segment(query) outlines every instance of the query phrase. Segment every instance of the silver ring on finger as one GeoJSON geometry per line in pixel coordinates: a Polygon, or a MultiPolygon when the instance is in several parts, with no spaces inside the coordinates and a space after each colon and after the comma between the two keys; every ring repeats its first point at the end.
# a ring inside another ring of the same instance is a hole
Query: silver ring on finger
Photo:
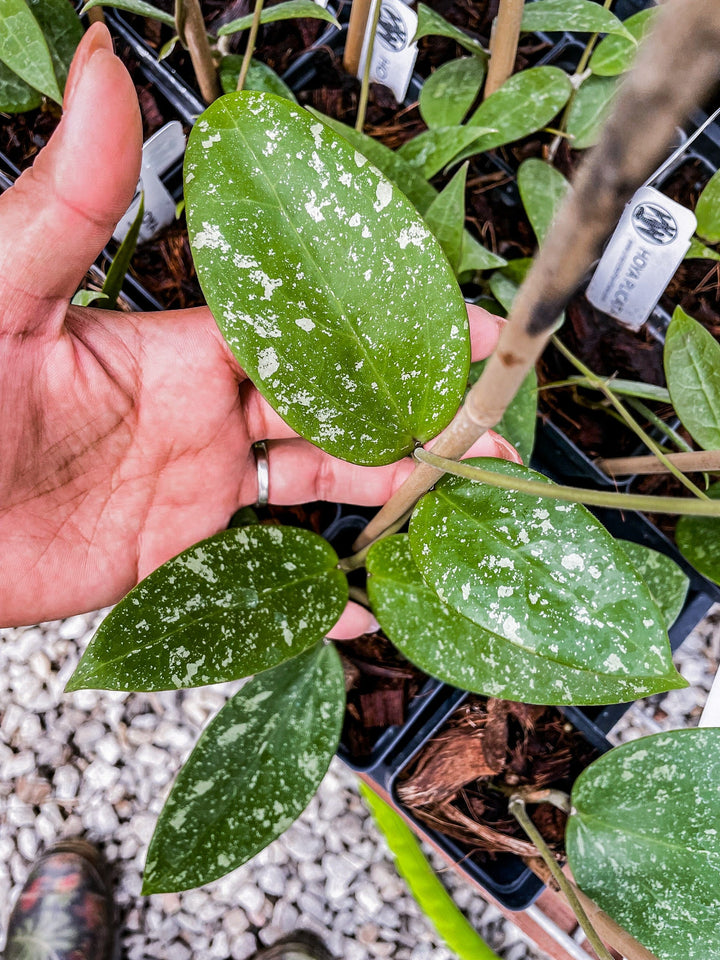
{"type": "Polygon", "coordinates": [[[256,465],[258,490],[257,494],[256,507],[263,507],[267,505],[269,500],[269,467],[268,450],[266,441],[258,441],[252,446],[256,465]]]}

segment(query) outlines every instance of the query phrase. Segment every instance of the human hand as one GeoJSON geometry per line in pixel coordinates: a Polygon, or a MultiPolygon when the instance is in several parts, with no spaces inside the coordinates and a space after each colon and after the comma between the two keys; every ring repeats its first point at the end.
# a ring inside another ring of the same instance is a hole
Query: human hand
{"type": "MultiPolygon", "coordinates": [[[[66,89],[64,120],[35,163],[0,200],[0,400],[4,438],[0,472],[0,625],[16,625],[67,616],[113,603],[165,560],[226,526],[234,511],[257,500],[257,476],[252,443],[268,439],[270,501],[281,505],[323,499],[374,506],[383,503],[413,468],[409,460],[377,469],[342,463],[300,438],[270,408],[238,366],[206,308],[151,314],[133,314],[72,306],[69,301],[132,198],[140,170],[141,126],[136,93],[103,25],[91,26],[77,50],[66,89]]],[[[478,308],[469,307],[474,359],[489,355],[498,339],[498,321],[478,308]]],[[[355,635],[373,626],[370,612],[351,604],[332,634],[336,639],[355,635]]],[[[490,433],[473,448],[473,454],[517,458],[511,445],[490,433]]]]}

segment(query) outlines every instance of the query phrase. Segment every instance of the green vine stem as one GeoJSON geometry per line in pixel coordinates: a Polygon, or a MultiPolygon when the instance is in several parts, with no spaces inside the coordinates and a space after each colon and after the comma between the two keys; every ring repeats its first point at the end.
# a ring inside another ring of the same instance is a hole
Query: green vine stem
{"type": "Polygon", "coordinates": [[[670,442],[674,444],[679,451],[688,453],[692,452],[692,447],[671,427],[666,423],[639,399],[635,397],[629,397],[627,400],[628,405],[632,407],[634,411],[644,418],[667,438],[670,442]]]}
{"type": "Polygon", "coordinates": [[[517,793],[509,800],[509,810],[520,824],[530,839],[534,843],[556,882],[564,894],[579,923],[600,960],[614,960],[602,942],[590,921],[573,888],[565,876],[546,843],[527,813],[524,800],[517,793]]]}
{"type": "MultiPolygon", "coordinates": [[[[342,559],[337,565],[340,570],[347,573],[365,566],[365,560],[372,544],[368,545],[349,557],[342,559]]],[[[396,522],[389,526],[375,542],[400,531],[405,525],[409,521],[412,511],[408,509],[396,522]]]]}
{"type": "Polygon", "coordinates": [[[371,609],[367,592],[363,588],[351,585],[348,588],[349,599],[363,606],[368,609],[371,609]]]}
{"type": "Polygon", "coordinates": [[[256,0],[253,14],[253,18],[239,75],[236,90],[242,92],[246,80],[255,46],[259,29],[264,0],[256,0]]]}
{"type": "Polygon", "coordinates": [[[565,813],[569,815],[571,811],[571,800],[569,795],[563,791],[550,788],[535,789],[531,787],[501,787],[502,791],[510,798],[515,797],[519,798],[526,804],[530,804],[549,803],[565,813]]]}
{"type": "Polygon", "coordinates": [[[382,7],[382,0],[375,0],[370,31],[368,40],[359,100],[355,127],[356,131],[362,133],[364,127],[369,95],[370,77],[371,64],[378,24],[382,7]]]}
{"type": "Polygon", "coordinates": [[[625,494],[612,491],[585,489],[514,477],[469,464],[442,457],[418,447],[414,454],[417,460],[432,467],[437,471],[444,472],[467,479],[485,483],[491,486],[539,497],[614,509],[671,514],[683,516],[720,517],[720,501],[707,499],[685,499],[637,494],[625,494]]]}
{"type": "Polygon", "coordinates": [[[182,43],[189,51],[193,68],[205,103],[211,103],[221,95],[221,91],[216,68],[209,42],[199,0],[176,0],[175,11],[176,30],[182,43]]]}

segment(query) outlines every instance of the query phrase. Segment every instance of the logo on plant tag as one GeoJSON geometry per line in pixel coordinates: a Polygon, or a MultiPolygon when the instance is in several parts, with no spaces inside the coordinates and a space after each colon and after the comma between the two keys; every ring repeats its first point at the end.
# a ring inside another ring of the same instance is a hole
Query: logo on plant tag
{"type": "Polygon", "coordinates": [[[389,49],[398,52],[404,50],[408,41],[408,34],[404,22],[394,10],[383,4],[381,9],[377,31],[377,40],[389,49]]]}
{"type": "Polygon", "coordinates": [[[655,203],[644,202],[636,205],[633,210],[631,220],[636,231],[642,238],[655,244],[662,245],[670,243],[675,239],[678,233],[678,226],[676,221],[667,209],[655,203]]]}

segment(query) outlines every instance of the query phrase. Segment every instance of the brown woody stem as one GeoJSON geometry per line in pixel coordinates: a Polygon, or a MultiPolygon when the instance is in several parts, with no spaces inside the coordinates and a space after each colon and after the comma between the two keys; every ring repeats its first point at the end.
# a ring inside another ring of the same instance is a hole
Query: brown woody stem
{"type": "Polygon", "coordinates": [[[355,126],[356,131],[363,133],[369,97],[370,77],[372,59],[377,31],[382,5],[382,0],[376,0],[366,52],[355,126]]]}
{"type": "MultiPolygon", "coordinates": [[[[614,477],[631,474],[661,474],[670,471],[653,455],[631,457],[600,459],[596,461],[596,465],[610,476],[614,477]]],[[[710,451],[697,451],[666,454],[665,458],[678,469],[688,473],[699,472],[720,472],[720,449],[710,451]]]]}
{"type": "Polygon", "coordinates": [[[206,103],[211,103],[221,95],[221,91],[216,68],[209,42],[199,0],[176,0],[176,24],[181,41],[187,47],[202,96],[206,103]]]}
{"type": "Polygon", "coordinates": [[[521,23],[524,7],[524,0],[500,0],[498,12],[493,28],[490,45],[490,57],[484,93],[484,100],[498,89],[512,74],[516,57],[521,23]]]}
{"type": "MultiPolygon", "coordinates": [[[[602,132],[598,145],[586,158],[552,228],[514,302],[508,323],[502,328],[498,347],[453,422],[440,434],[432,452],[453,459],[459,459],[480,436],[498,423],[523,381],[542,353],[566,304],[601,253],[603,243],[614,228],[630,198],[665,157],[677,129],[718,78],[718,51],[720,47],[720,5],[713,0],[670,0],[659,9],[654,29],[639,51],[635,67],[622,84],[614,108],[602,132]],[[674,82],[681,75],[683,83],[674,82]]],[[[389,524],[415,504],[440,476],[440,471],[422,463],[370,523],[356,543],[357,550],[374,540],[389,524]]]]}
{"type": "Polygon", "coordinates": [[[343,58],[344,69],[353,77],[357,75],[367,22],[369,17],[372,0],[353,0],[351,8],[349,23],[343,58]]]}

